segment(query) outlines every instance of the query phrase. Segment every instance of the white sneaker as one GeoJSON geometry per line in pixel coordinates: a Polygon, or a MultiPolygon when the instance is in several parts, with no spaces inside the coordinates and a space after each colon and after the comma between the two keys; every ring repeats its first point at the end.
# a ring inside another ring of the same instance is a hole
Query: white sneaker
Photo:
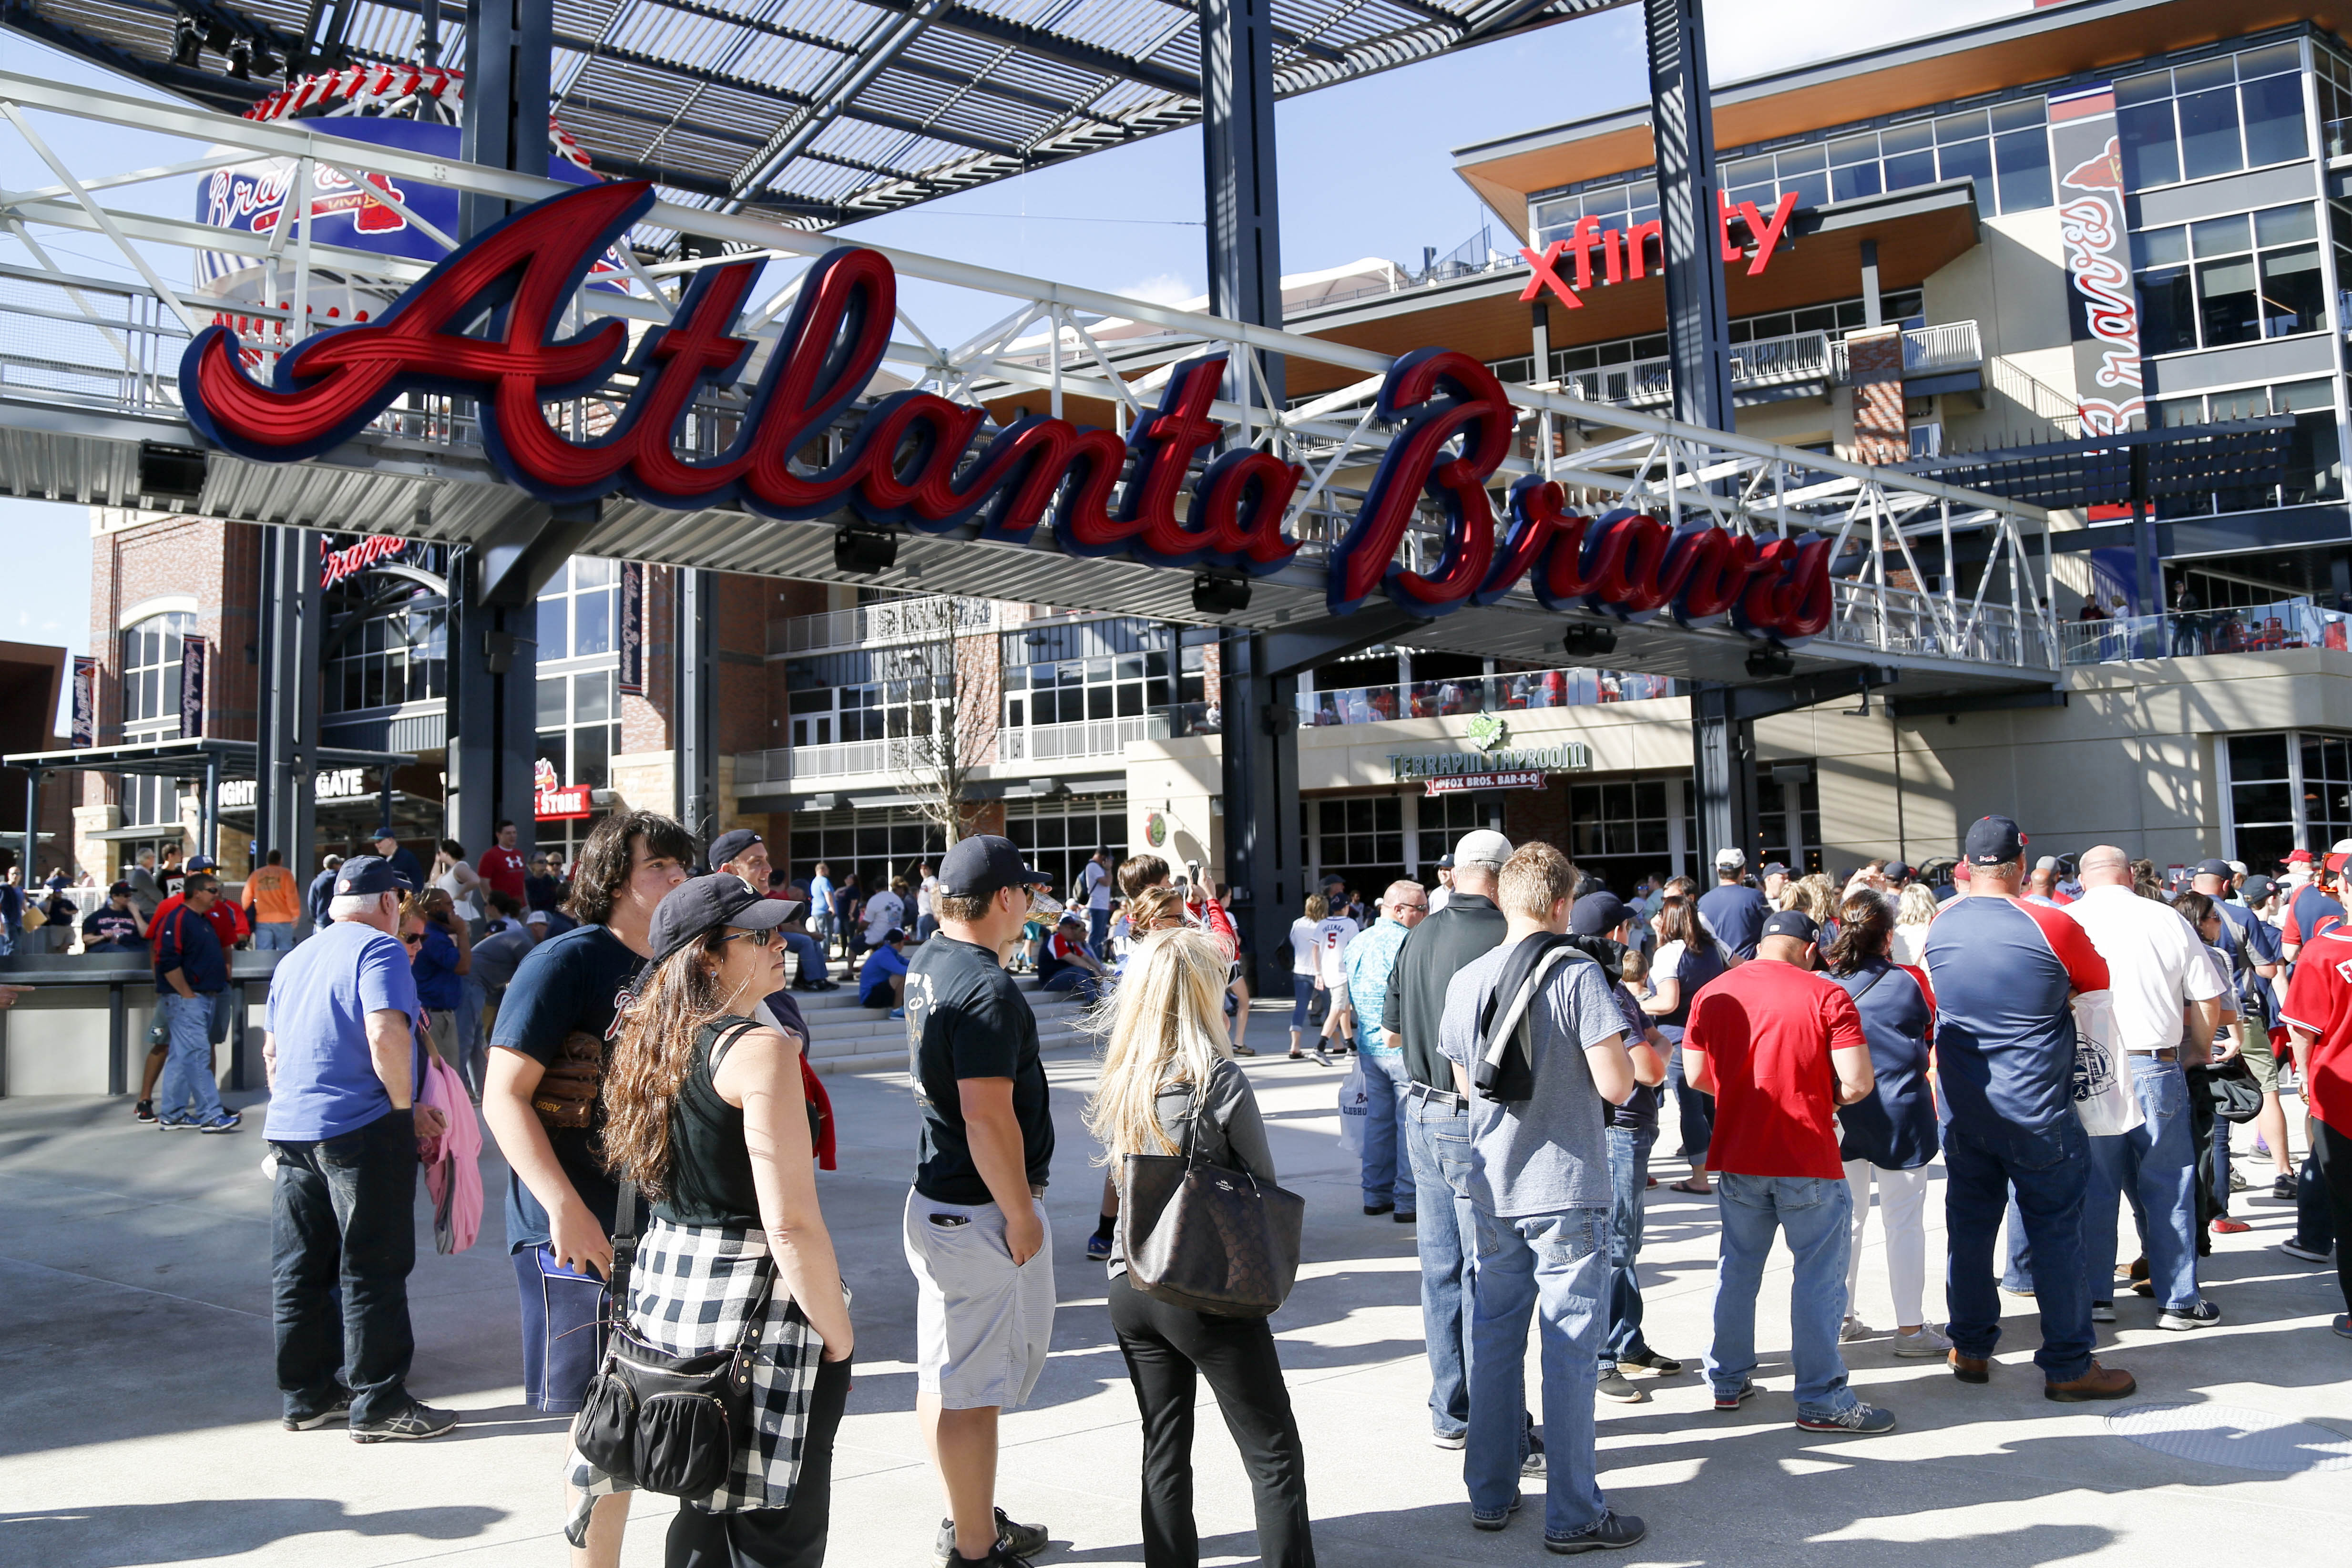
{"type": "Polygon", "coordinates": [[[1839,1337],[1841,1342],[1853,1342],[1874,1336],[1877,1331],[1856,1317],[1849,1315],[1843,1320],[1839,1337]]]}
{"type": "Polygon", "coordinates": [[[1911,1358],[1942,1357],[1955,1346],[1938,1324],[1925,1322],[1917,1331],[1911,1333],[1896,1332],[1894,1341],[1894,1352],[1897,1357],[1911,1358]]]}

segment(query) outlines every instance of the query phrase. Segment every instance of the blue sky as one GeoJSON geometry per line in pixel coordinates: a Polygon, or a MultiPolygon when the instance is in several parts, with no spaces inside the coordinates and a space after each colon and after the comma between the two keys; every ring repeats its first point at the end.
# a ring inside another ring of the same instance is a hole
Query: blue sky
{"type": "MultiPolygon", "coordinates": [[[[1416,261],[1425,245],[1445,252],[1474,235],[1490,216],[1452,171],[1452,147],[1621,107],[1647,95],[1637,8],[1622,8],[1286,101],[1277,111],[1284,269],[1296,274],[1371,257],[1416,261]]],[[[871,241],[1118,292],[1172,301],[1206,291],[1200,134],[1178,132],[844,229],[871,241]]],[[[2019,0],[1717,0],[1708,6],[1709,61],[1722,81],[2026,8],[2019,0]]],[[[55,643],[88,652],[89,521],[85,508],[0,500],[0,541],[5,541],[13,594],[0,613],[0,639],[55,643]]],[[[150,166],[189,156],[186,143],[77,123],[63,153],[79,172],[150,166]]],[[[125,92],[146,90],[12,33],[0,33],[0,68],[125,92]]],[[[914,286],[907,300],[934,337],[973,330],[998,313],[982,299],[914,286]]],[[[94,237],[65,233],[47,242],[60,265],[124,277],[128,269],[94,237]]],[[[14,185],[47,183],[12,132],[0,132],[14,185]]],[[[14,240],[5,240],[0,259],[26,260],[14,240]]],[[[169,199],[160,185],[145,200],[169,199]]]]}

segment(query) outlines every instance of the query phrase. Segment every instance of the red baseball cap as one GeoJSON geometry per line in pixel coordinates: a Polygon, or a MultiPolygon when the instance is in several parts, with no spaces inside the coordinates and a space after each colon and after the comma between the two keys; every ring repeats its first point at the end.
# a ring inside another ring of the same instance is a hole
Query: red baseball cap
{"type": "Polygon", "coordinates": [[[2316,858],[2310,849],[2298,848],[2292,851],[2286,858],[2287,863],[2312,863],[2316,858]]]}

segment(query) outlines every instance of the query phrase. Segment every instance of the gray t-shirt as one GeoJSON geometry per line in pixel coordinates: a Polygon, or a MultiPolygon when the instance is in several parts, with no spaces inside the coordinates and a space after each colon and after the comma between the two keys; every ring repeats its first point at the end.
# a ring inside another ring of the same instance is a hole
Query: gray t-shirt
{"type": "MultiPolygon", "coordinates": [[[[1536,1087],[1529,1100],[1507,1105],[1484,1099],[1473,1087],[1468,1109],[1473,1149],[1468,1194],[1478,1209],[1505,1219],[1609,1206],[1612,1194],[1604,1131],[1610,1109],[1594,1085],[1583,1049],[1625,1030],[1604,972],[1598,963],[1570,957],[1555,970],[1530,1007],[1530,1064],[1536,1087]]],[[[1464,966],[1448,984],[1440,1034],[1442,1052],[1474,1076],[1478,1017],[1512,950],[1506,944],[1464,966]]]]}

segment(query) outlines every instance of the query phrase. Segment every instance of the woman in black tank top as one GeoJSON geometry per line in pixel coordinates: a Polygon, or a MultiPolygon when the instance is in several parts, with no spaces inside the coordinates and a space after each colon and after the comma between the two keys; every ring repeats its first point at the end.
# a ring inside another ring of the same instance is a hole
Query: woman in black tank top
{"type": "MultiPolygon", "coordinates": [[[[753,1015],[763,998],[785,985],[780,927],[798,905],[758,897],[733,876],[713,875],[682,884],[656,908],[649,937],[653,956],[623,1013],[606,1080],[605,1163],[651,1199],[651,1212],[627,1281],[632,1331],[677,1354],[734,1345],[764,1277],[775,1277],[754,1375],[755,1430],[740,1434],[726,1483],[709,1497],[685,1499],[667,1534],[667,1560],[813,1568],[824,1559],[833,1439],[845,1408],[854,1337],[839,1268],[818,1204],[811,1127],[800,1078],[803,1039],[761,1024],[753,1015]]],[[[582,1491],[621,1489],[612,1477],[583,1476],[576,1455],[572,1478],[582,1491]]]]}

